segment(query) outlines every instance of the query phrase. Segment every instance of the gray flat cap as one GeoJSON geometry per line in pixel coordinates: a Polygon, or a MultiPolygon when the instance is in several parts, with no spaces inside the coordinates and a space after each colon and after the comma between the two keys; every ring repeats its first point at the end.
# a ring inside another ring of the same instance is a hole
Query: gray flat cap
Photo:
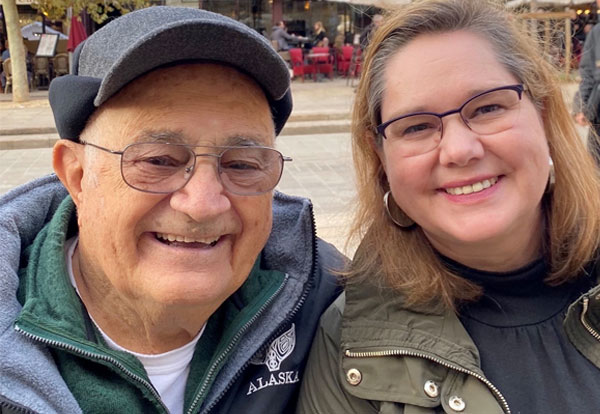
{"type": "Polygon", "coordinates": [[[49,98],[54,115],[58,132],[61,138],[77,140],[94,110],[134,79],[156,68],[170,64],[194,61],[217,63],[229,65],[252,77],[262,88],[270,104],[277,135],[281,131],[292,110],[289,72],[287,66],[265,38],[252,29],[227,17],[203,10],[180,7],[155,6],[129,13],[114,20],[96,32],[78,46],[73,57],[73,74],[55,78],[50,85],[49,98]]]}

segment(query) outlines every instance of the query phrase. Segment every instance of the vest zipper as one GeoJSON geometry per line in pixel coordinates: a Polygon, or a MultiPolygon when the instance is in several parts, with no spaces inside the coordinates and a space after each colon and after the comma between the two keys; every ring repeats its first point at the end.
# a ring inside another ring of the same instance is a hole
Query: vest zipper
{"type": "MultiPolygon", "coordinates": [[[[305,302],[309,292],[313,286],[310,282],[314,277],[318,264],[318,246],[316,232],[316,226],[312,202],[309,205],[312,228],[313,259],[309,279],[300,299],[293,310],[288,315],[284,321],[280,324],[280,328],[272,335],[269,338],[254,355],[258,354],[269,346],[275,338],[282,334],[286,324],[292,319],[305,302]]],[[[218,398],[205,408],[204,413],[208,413],[217,405],[220,400],[240,376],[250,363],[250,358],[236,374],[231,380],[227,386],[218,398]]],[[[187,414],[192,414],[191,411],[187,414]]]]}
{"type": "Polygon", "coordinates": [[[9,400],[3,399],[0,395],[0,413],[2,413],[4,408],[5,409],[11,410],[11,412],[26,414],[37,414],[36,412],[20,405],[9,400]]]}
{"type": "Polygon", "coordinates": [[[600,334],[590,326],[588,322],[586,321],[585,316],[588,310],[589,304],[589,297],[585,296],[583,299],[583,309],[580,318],[580,320],[586,330],[598,341],[600,341],[600,334]]]}
{"type": "Polygon", "coordinates": [[[164,410],[164,413],[169,413],[169,411],[162,401],[160,396],[151,383],[127,369],[124,365],[114,358],[105,355],[84,351],[76,347],[59,341],[51,340],[42,337],[31,333],[24,330],[15,323],[15,330],[26,337],[44,344],[77,354],[89,359],[95,359],[105,361],[110,363],[117,367],[122,372],[131,379],[139,383],[149,390],[154,397],[164,410]]]}
{"type": "Polygon", "coordinates": [[[505,398],[497,388],[489,380],[477,373],[466,369],[459,366],[450,364],[442,360],[423,353],[404,350],[391,350],[377,351],[355,352],[348,349],[345,352],[345,356],[352,358],[367,358],[376,357],[399,356],[405,356],[416,357],[426,359],[450,369],[470,375],[484,383],[492,392],[496,398],[501,403],[503,410],[506,414],[511,414],[511,411],[505,398]]]}
{"type": "Polygon", "coordinates": [[[187,412],[188,414],[192,414],[196,408],[201,398],[206,393],[208,385],[213,376],[217,366],[219,366],[221,362],[237,344],[237,343],[240,338],[247,330],[259,317],[275,298],[284,288],[290,276],[286,273],[283,281],[276,291],[267,299],[252,318],[244,324],[240,330],[236,334],[225,350],[222,352],[211,366],[205,380],[187,412]]]}

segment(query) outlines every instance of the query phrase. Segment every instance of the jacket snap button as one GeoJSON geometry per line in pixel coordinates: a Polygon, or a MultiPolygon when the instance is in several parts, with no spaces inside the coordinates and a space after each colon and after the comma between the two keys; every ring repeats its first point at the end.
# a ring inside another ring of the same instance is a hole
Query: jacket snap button
{"type": "Polygon", "coordinates": [[[352,385],[356,386],[357,385],[361,382],[362,378],[362,374],[361,373],[358,369],[352,368],[347,371],[347,373],[346,377],[349,384],[352,385]]]}
{"type": "Polygon", "coordinates": [[[450,408],[454,410],[454,411],[461,412],[466,408],[466,405],[463,399],[457,396],[451,396],[449,400],[449,404],[450,408]]]}
{"type": "Polygon", "coordinates": [[[426,395],[432,398],[434,398],[438,397],[439,393],[439,389],[437,384],[433,381],[429,380],[425,382],[424,387],[424,391],[426,395]]]}

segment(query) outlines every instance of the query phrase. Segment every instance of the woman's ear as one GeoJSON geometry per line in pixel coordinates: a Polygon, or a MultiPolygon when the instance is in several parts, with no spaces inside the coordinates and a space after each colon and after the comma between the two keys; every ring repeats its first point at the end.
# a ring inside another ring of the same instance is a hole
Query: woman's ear
{"type": "Polygon", "coordinates": [[[381,140],[377,135],[377,134],[371,131],[367,131],[365,134],[365,137],[370,146],[372,150],[378,157],[385,172],[386,169],[385,158],[383,151],[383,148],[381,140]]]}
{"type": "Polygon", "coordinates": [[[53,150],[53,167],[56,174],[68,191],[77,207],[81,201],[82,193],[82,185],[84,162],[84,151],[82,145],[67,139],[60,139],[55,144],[53,150]]]}

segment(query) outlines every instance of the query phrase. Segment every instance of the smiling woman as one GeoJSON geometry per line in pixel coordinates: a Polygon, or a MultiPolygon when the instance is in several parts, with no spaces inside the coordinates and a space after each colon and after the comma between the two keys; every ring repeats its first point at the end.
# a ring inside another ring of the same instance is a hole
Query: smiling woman
{"type": "Polygon", "coordinates": [[[313,349],[301,395],[300,413],[329,412],[361,413],[390,412],[552,413],[583,412],[600,405],[597,389],[600,384],[598,326],[587,321],[600,320],[600,297],[595,270],[600,242],[600,184],[595,164],[577,134],[561,94],[557,76],[538,46],[499,2],[480,0],[418,0],[389,15],[371,39],[355,101],[352,138],[359,199],[353,234],[361,243],[347,272],[347,293],[327,311],[313,349]],[[318,391],[328,388],[330,396],[318,391]]]}

